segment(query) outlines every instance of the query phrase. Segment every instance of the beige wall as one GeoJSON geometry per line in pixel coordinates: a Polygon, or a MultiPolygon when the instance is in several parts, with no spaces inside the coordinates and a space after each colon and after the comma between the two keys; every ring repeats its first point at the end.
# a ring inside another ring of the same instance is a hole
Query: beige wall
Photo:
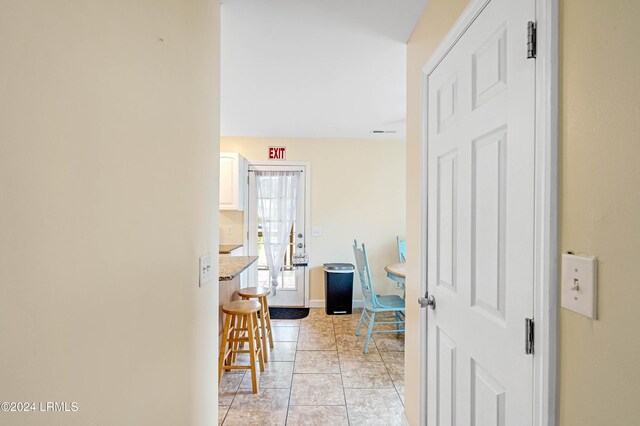
{"type": "Polygon", "coordinates": [[[240,211],[221,210],[219,218],[219,226],[220,244],[244,244],[244,239],[243,233],[244,231],[244,212],[240,211]]]}
{"type": "MultiPolygon", "coordinates": [[[[637,163],[640,153],[639,135],[640,91],[640,30],[635,22],[640,13],[640,3],[635,1],[560,0],[560,206],[561,249],[590,254],[599,257],[599,320],[592,321],[560,308],[559,351],[559,425],[568,426],[631,425],[640,419],[640,342],[636,328],[640,318],[637,302],[640,298],[640,287],[634,267],[640,257],[640,192],[640,172],[637,163]]],[[[468,1],[430,0],[408,46],[407,222],[409,279],[407,300],[415,300],[420,277],[416,261],[421,255],[416,234],[419,230],[418,198],[419,154],[420,70],[468,1]]],[[[418,312],[414,304],[407,304],[407,319],[412,325],[407,330],[406,371],[418,372],[418,312]]],[[[418,425],[418,377],[414,374],[406,374],[406,411],[411,424],[418,425]]]]}
{"type": "MultiPolygon", "coordinates": [[[[324,301],[324,280],[322,264],[328,262],[343,262],[354,263],[352,247],[354,238],[365,243],[371,264],[374,283],[389,292],[392,286],[384,271],[384,266],[397,261],[396,235],[404,236],[405,224],[405,143],[400,140],[306,139],[232,138],[222,137],[220,150],[240,153],[250,161],[267,161],[268,146],[287,146],[287,160],[311,161],[311,225],[322,228],[322,237],[307,236],[311,251],[310,282],[310,299],[324,301]]],[[[354,284],[356,291],[355,299],[360,299],[361,291],[356,277],[354,284]]]]}
{"type": "Polygon", "coordinates": [[[198,289],[198,258],[217,244],[219,44],[219,2],[202,0],[64,1],[1,1],[0,11],[0,198],[0,401],[77,401],[79,410],[75,413],[0,414],[0,424],[137,425],[215,424],[217,406],[215,353],[218,282],[198,289]]]}
{"type": "Polygon", "coordinates": [[[560,55],[561,225],[561,250],[590,254],[599,257],[599,320],[592,321],[564,309],[560,309],[560,391],[559,416],[561,425],[632,425],[640,423],[640,340],[637,326],[640,322],[640,278],[635,268],[640,257],[640,171],[638,164],[640,153],[640,28],[636,23],[640,13],[640,2],[620,0],[603,2],[595,0],[562,0],[560,4],[560,55]]]}

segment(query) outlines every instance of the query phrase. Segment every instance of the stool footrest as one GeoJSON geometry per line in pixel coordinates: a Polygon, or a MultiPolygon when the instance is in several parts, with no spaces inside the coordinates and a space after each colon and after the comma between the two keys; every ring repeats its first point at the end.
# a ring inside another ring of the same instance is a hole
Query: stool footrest
{"type": "Polygon", "coordinates": [[[247,369],[251,369],[251,365],[225,365],[224,367],[223,365],[223,370],[232,370],[247,369]]]}

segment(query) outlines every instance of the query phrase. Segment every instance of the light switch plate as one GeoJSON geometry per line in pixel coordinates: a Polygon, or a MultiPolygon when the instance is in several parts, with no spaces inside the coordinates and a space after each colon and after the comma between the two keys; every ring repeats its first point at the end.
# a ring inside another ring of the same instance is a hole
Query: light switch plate
{"type": "Polygon", "coordinates": [[[562,307],[593,319],[597,319],[597,261],[595,257],[585,256],[581,256],[570,254],[562,254],[562,307]]]}
{"type": "Polygon", "coordinates": [[[211,254],[206,254],[200,258],[199,266],[200,270],[199,286],[201,287],[212,279],[213,270],[212,263],[212,258],[211,254]]]}
{"type": "Polygon", "coordinates": [[[312,237],[320,237],[322,235],[322,231],[320,227],[313,227],[312,230],[312,237]]]}

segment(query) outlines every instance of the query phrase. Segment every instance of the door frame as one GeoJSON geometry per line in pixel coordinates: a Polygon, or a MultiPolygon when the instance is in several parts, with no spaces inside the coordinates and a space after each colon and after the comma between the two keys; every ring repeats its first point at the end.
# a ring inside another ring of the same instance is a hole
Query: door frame
{"type": "MultiPolygon", "coordinates": [[[[304,286],[304,307],[309,307],[309,292],[310,288],[309,281],[309,271],[311,263],[311,226],[310,222],[311,194],[311,162],[305,161],[290,161],[248,161],[247,170],[252,166],[260,167],[263,166],[271,166],[304,167],[306,175],[305,180],[305,228],[304,226],[306,252],[308,255],[308,266],[305,267],[304,272],[305,281],[304,286]]],[[[249,211],[247,207],[245,217],[247,224],[245,235],[247,244],[247,254],[248,252],[248,240],[249,236],[248,223],[249,223],[248,214],[249,211]]],[[[246,193],[249,194],[249,180],[247,177],[247,188],[246,193]]]]}
{"type": "MultiPolygon", "coordinates": [[[[558,0],[535,0],[537,37],[535,75],[535,181],[534,270],[534,307],[535,329],[534,340],[535,350],[533,372],[534,426],[552,426],[556,425],[557,321],[558,252],[558,67],[558,0]]],[[[428,96],[429,92],[428,78],[467,29],[491,0],[472,0],[431,56],[422,69],[420,160],[420,207],[419,242],[422,255],[419,259],[419,272],[420,294],[425,295],[427,288],[427,188],[428,96]]],[[[427,425],[426,393],[427,389],[427,327],[426,312],[420,310],[420,425],[427,425]]],[[[521,50],[525,55],[525,39],[521,50]]]]}

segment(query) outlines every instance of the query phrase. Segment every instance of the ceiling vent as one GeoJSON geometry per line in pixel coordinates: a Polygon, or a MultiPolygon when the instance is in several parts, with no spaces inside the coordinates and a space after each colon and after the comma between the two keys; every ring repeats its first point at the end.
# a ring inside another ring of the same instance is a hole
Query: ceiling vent
{"type": "Polygon", "coordinates": [[[371,130],[370,133],[373,134],[394,134],[398,132],[394,130],[393,130],[371,130]]]}

